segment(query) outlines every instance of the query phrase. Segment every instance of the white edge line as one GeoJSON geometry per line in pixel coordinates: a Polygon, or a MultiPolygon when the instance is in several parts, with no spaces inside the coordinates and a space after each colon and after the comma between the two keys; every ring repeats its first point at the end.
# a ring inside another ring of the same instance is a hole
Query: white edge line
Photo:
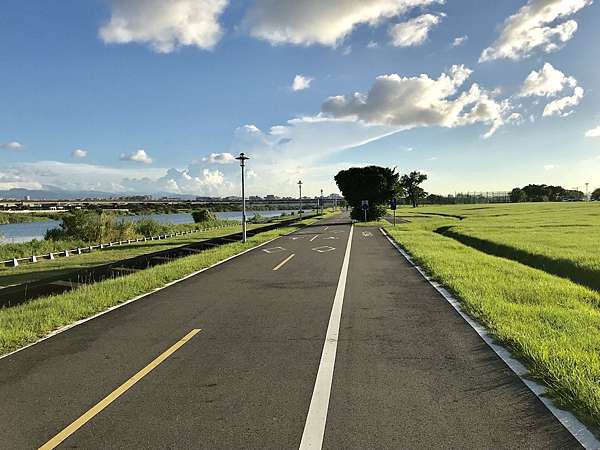
{"type": "Polygon", "coordinates": [[[18,349],[4,355],[0,356],[0,360],[6,358],[44,341],[86,322],[90,321],[143,298],[190,278],[210,269],[220,265],[270,243],[276,240],[291,234],[299,230],[294,230],[290,232],[274,238],[265,242],[224,259],[204,268],[194,272],[176,280],[170,282],[162,286],[111,307],[92,316],[80,320],[55,330],[34,342],[26,345],[18,349]]]}
{"type": "Polygon", "coordinates": [[[350,231],[347,245],[333,303],[318,370],[299,449],[304,450],[320,450],[322,447],[327,417],[338,343],[339,332],[351,249],[354,225],[352,225],[350,231]]]}
{"type": "Polygon", "coordinates": [[[512,356],[509,350],[495,342],[484,326],[466,314],[463,310],[458,300],[446,289],[439,283],[434,280],[414,261],[412,257],[391,238],[384,229],[380,228],[381,232],[396,249],[444,298],[477,333],[483,340],[535,395],[584,448],[591,450],[600,450],[600,441],[573,413],[558,408],[549,397],[544,395],[547,387],[531,379],[527,378],[528,370],[524,364],[512,356]]]}

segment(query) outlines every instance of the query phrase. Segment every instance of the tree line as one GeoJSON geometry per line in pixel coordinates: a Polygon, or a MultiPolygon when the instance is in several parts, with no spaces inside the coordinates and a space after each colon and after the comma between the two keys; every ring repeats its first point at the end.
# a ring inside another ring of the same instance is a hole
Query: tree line
{"type": "MultiPolygon", "coordinates": [[[[515,188],[509,192],[510,201],[514,203],[525,202],[548,202],[571,201],[581,201],[585,200],[585,194],[577,189],[566,189],[561,186],[557,186],[542,184],[530,184],[521,188],[515,188]]],[[[596,189],[592,194],[592,200],[600,200],[600,189],[596,189]]]]}

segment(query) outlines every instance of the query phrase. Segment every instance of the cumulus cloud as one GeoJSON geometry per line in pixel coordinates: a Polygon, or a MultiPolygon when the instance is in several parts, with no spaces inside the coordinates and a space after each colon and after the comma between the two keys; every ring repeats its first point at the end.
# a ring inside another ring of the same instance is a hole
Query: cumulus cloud
{"type": "Polygon", "coordinates": [[[158,178],[142,177],[144,178],[126,178],[121,181],[124,188],[129,191],[140,192],[166,192],[182,194],[192,194],[206,196],[215,196],[233,194],[232,184],[227,182],[223,173],[218,170],[202,169],[196,174],[192,168],[184,169],[171,168],[167,170],[165,174],[158,178]]]}
{"type": "Polygon", "coordinates": [[[466,35],[458,37],[456,37],[453,42],[451,47],[458,47],[464,45],[468,40],[468,36],[466,35]]]}
{"type": "Polygon", "coordinates": [[[600,126],[598,126],[594,128],[589,130],[585,133],[585,137],[600,137],[600,126]]]}
{"type": "Polygon", "coordinates": [[[149,45],[155,51],[161,53],[169,53],[181,46],[195,46],[202,49],[212,49],[219,41],[223,33],[219,20],[220,16],[228,5],[228,0],[111,0],[112,14],[109,22],[100,28],[99,33],[100,37],[105,43],[122,44],[135,42],[149,45]]]}
{"type": "Polygon", "coordinates": [[[19,151],[24,149],[24,145],[19,142],[15,141],[11,141],[3,144],[0,144],[0,148],[7,150],[15,151],[19,151]]]}
{"type": "Polygon", "coordinates": [[[497,102],[493,92],[486,91],[476,84],[459,94],[459,89],[473,72],[464,66],[455,65],[446,73],[441,74],[439,78],[433,79],[425,74],[415,77],[403,77],[397,74],[384,75],[377,77],[369,92],[330,97],[322,104],[322,111],[330,117],[364,121],[369,124],[378,124],[404,129],[433,126],[454,127],[483,122],[491,127],[484,137],[489,137],[503,125],[510,108],[508,101],[497,102]]]}
{"type": "Polygon", "coordinates": [[[518,95],[522,97],[545,97],[549,98],[556,97],[562,92],[568,89],[572,90],[572,94],[557,99],[552,101],[546,105],[543,112],[543,116],[546,117],[557,115],[565,118],[575,112],[571,109],[579,104],[584,96],[584,92],[583,88],[579,87],[576,79],[556,69],[551,64],[546,63],[541,70],[531,72],[526,79],[518,95]]]}
{"type": "Polygon", "coordinates": [[[396,24],[389,28],[389,33],[392,39],[391,44],[396,47],[406,47],[422,45],[426,40],[430,32],[435,26],[439,24],[443,15],[424,14],[408,21],[396,24]]]}
{"type": "Polygon", "coordinates": [[[529,74],[524,83],[519,94],[521,97],[536,96],[540,96],[551,97],[556,95],[567,87],[575,88],[577,85],[577,81],[574,77],[567,76],[561,71],[556,69],[549,63],[545,63],[543,67],[540,71],[533,71],[529,74]]]}
{"type": "Polygon", "coordinates": [[[153,160],[147,153],[144,149],[138,149],[138,150],[130,154],[121,153],[120,160],[125,161],[129,161],[141,163],[146,164],[152,164],[153,160]]]}
{"type": "Polygon", "coordinates": [[[212,153],[209,155],[202,158],[201,161],[206,163],[215,164],[230,164],[235,162],[235,156],[230,153],[225,152],[223,153],[212,153]]]}
{"type": "Polygon", "coordinates": [[[314,78],[307,77],[299,74],[294,77],[291,88],[294,92],[304,90],[310,88],[312,81],[314,81],[314,78]]]}
{"type": "Polygon", "coordinates": [[[88,153],[88,151],[83,149],[76,149],[72,151],[71,156],[74,158],[83,158],[87,157],[88,153]]]}
{"type": "Polygon", "coordinates": [[[265,40],[273,44],[282,44],[287,43],[299,45],[319,44],[334,47],[340,44],[352,31],[355,27],[361,24],[376,26],[384,21],[402,14],[416,7],[424,6],[436,3],[443,3],[444,0],[333,0],[324,1],[320,0],[256,0],[245,18],[245,23],[253,37],[265,40]]]}
{"type": "Polygon", "coordinates": [[[584,89],[580,87],[576,87],[573,92],[572,96],[566,96],[559,99],[553,101],[546,105],[543,112],[543,117],[558,115],[562,117],[566,117],[574,113],[574,110],[570,109],[576,106],[580,103],[584,96],[584,89]]]}
{"type": "Polygon", "coordinates": [[[578,26],[575,20],[564,20],[590,4],[592,4],[593,0],[528,0],[527,4],[520,9],[517,13],[509,17],[505,22],[499,37],[493,44],[482,52],[480,62],[502,59],[519,60],[529,56],[537,49],[547,53],[557,50],[574,36],[578,26]]]}

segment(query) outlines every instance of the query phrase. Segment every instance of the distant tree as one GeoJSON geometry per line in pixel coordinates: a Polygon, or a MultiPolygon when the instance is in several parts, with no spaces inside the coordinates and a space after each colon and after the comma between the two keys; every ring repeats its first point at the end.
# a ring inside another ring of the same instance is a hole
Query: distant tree
{"type": "Polygon", "coordinates": [[[528,199],[526,194],[522,189],[518,188],[514,188],[509,194],[510,200],[513,203],[526,202],[528,199]]]}
{"type": "Polygon", "coordinates": [[[570,201],[583,201],[585,198],[585,194],[582,192],[578,190],[566,190],[564,196],[563,195],[563,200],[570,201]]]}
{"type": "Polygon", "coordinates": [[[423,182],[427,180],[427,175],[421,173],[417,171],[414,171],[409,174],[402,176],[400,180],[400,184],[403,189],[408,200],[409,200],[413,207],[417,207],[421,199],[425,198],[427,194],[420,186],[423,182]]]}
{"type": "Polygon", "coordinates": [[[393,169],[376,166],[368,166],[360,168],[352,168],[340,171],[335,177],[337,185],[345,199],[352,208],[352,217],[358,219],[363,217],[362,204],[363,200],[369,200],[369,207],[367,214],[369,220],[377,220],[385,214],[386,209],[382,206],[387,204],[394,196],[398,191],[398,184],[399,174],[393,169]]]}
{"type": "Polygon", "coordinates": [[[598,188],[594,190],[591,195],[591,199],[595,201],[600,201],[600,188],[598,188]]]}

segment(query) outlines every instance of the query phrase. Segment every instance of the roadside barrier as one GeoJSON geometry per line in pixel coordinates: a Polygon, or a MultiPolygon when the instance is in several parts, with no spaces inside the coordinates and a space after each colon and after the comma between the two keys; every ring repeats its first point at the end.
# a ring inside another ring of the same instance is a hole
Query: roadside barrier
{"type": "Polygon", "coordinates": [[[40,255],[35,255],[24,257],[15,257],[8,260],[0,261],[3,266],[16,267],[23,263],[36,263],[42,260],[53,260],[59,257],[71,257],[91,252],[96,249],[101,250],[112,247],[127,245],[143,242],[166,239],[178,236],[221,229],[226,228],[230,228],[233,224],[204,228],[171,233],[133,239],[104,243],[83,247],[78,247],[74,249],[65,249],[40,255]]]}

